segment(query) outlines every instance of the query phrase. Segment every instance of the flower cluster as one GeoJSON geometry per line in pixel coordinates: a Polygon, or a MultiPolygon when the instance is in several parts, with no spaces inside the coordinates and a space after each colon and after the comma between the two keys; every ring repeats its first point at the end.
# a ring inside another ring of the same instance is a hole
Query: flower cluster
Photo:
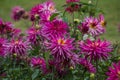
{"type": "MultiPolygon", "coordinates": [[[[81,78],[85,79],[92,78],[90,74],[94,74],[96,73],[95,77],[96,79],[94,80],[98,80],[98,75],[103,76],[104,74],[100,71],[104,70],[103,67],[109,66],[112,62],[113,58],[111,57],[113,48],[110,42],[99,38],[98,37],[106,31],[105,26],[106,26],[106,22],[103,15],[99,15],[99,17],[89,16],[88,17],[81,15],[86,18],[85,19],[80,21],[79,19],[74,20],[74,12],[83,13],[84,11],[83,7],[88,7],[89,4],[80,2],[79,0],[66,0],[66,5],[65,12],[70,12],[68,13],[73,14],[73,22],[65,20],[66,16],[65,13],[62,14],[55,9],[55,5],[51,0],[35,5],[30,11],[26,11],[22,8],[18,6],[13,8],[11,16],[13,20],[18,21],[22,19],[29,19],[29,21],[33,24],[29,28],[26,33],[22,33],[21,29],[14,28],[12,23],[10,22],[6,22],[1,19],[0,20],[0,59],[5,59],[3,63],[0,66],[3,65],[8,66],[3,70],[2,71],[4,72],[0,72],[0,74],[6,73],[9,77],[13,77],[17,73],[13,73],[14,71],[16,72],[20,72],[20,76],[26,74],[24,78],[25,79],[30,80],[32,76],[33,80],[37,79],[40,80],[46,79],[47,80],[66,80],[66,74],[68,78],[68,76],[72,76],[78,80],[82,79],[81,78]],[[10,62],[7,65],[4,63],[8,61],[10,62]],[[8,70],[7,71],[8,68],[9,67],[14,69],[8,70]],[[84,40],[85,35],[87,35],[87,36],[84,40]],[[106,60],[107,61],[109,62],[105,64],[106,60]],[[11,71],[12,73],[8,72],[11,71]],[[80,75],[82,76],[77,76],[80,75]],[[28,77],[31,76],[30,78],[28,77]]],[[[107,80],[119,80],[120,78],[120,61],[118,64],[114,64],[112,65],[114,66],[109,68],[109,72],[106,74],[109,76],[107,80]]],[[[15,76],[15,77],[16,78],[11,78],[12,80],[16,79],[20,79],[15,76]]],[[[114,61],[117,60],[116,58],[114,61]]],[[[119,46],[114,46],[117,47],[119,46]]],[[[89,79],[92,80],[94,79],[89,79]]]]}

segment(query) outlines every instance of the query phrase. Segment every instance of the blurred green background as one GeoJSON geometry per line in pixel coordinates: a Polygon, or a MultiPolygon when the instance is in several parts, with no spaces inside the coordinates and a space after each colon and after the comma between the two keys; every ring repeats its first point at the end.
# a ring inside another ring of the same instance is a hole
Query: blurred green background
{"type": "MultiPolygon", "coordinates": [[[[118,24],[120,24],[120,0],[98,0],[98,8],[102,9],[105,13],[105,17],[107,21],[107,32],[102,37],[112,41],[114,42],[115,41],[120,41],[120,33],[118,31],[118,24]]],[[[0,0],[0,18],[2,18],[6,21],[12,21],[12,18],[11,20],[10,15],[12,7],[17,6],[21,6],[27,10],[29,11],[31,8],[32,7],[37,4],[43,2],[47,0],[0,0]]],[[[27,28],[28,27],[32,24],[29,23],[28,25],[28,21],[21,20],[23,21],[15,22],[13,20],[13,24],[14,23],[16,27],[18,27],[25,31],[27,28]]],[[[53,0],[56,4],[56,6],[57,10],[62,11],[63,11],[63,8],[61,7],[65,2],[65,0],[53,0]]],[[[80,1],[88,2],[88,0],[82,0],[80,1]]]]}

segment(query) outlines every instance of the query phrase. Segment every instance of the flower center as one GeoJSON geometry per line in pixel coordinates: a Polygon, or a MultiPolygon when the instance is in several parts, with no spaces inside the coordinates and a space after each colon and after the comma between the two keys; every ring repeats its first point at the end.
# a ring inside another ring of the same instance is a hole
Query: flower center
{"type": "Polygon", "coordinates": [[[90,26],[90,28],[95,29],[96,28],[96,24],[95,23],[91,23],[90,26]]]}
{"type": "Polygon", "coordinates": [[[50,11],[54,11],[54,6],[50,6],[50,11]]]}
{"type": "Polygon", "coordinates": [[[92,47],[97,47],[99,44],[97,42],[93,42],[95,43],[92,43],[92,47]]]}
{"type": "Polygon", "coordinates": [[[58,39],[58,44],[64,45],[66,42],[66,40],[60,39],[58,39]]]}
{"type": "Polygon", "coordinates": [[[15,40],[15,44],[18,44],[19,43],[18,39],[16,42],[15,40]]]}
{"type": "Polygon", "coordinates": [[[106,22],[105,21],[101,21],[101,24],[104,28],[106,26],[106,22]]]}

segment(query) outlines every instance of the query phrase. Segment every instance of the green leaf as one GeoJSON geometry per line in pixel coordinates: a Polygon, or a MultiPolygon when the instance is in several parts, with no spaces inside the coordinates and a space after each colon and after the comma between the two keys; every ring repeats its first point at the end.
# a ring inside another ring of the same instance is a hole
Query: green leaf
{"type": "Polygon", "coordinates": [[[35,80],[35,77],[36,79],[39,73],[39,69],[36,69],[32,75],[32,80],[35,80]]]}
{"type": "Polygon", "coordinates": [[[54,20],[55,17],[59,15],[59,13],[55,13],[51,15],[53,16],[50,17],[50,21],[54,20]]]}

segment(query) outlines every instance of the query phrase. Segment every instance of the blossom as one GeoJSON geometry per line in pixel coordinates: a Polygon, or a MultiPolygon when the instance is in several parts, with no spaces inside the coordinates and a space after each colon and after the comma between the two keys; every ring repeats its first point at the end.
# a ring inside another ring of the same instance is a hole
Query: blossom
{"type": "Polygon", "coordinates": [[[7,54],[7,53],[6,40],[4,38],[0,38],[0,55],[1,57],[5,57],[7,54]]]}
{"type": "Polygon", "coordinates": [[[9,33],[9,31],[11,31],[13,27],[13,24],[10,22],[4,22],[1,18],[0,21],[0,34],[3,34],[1,35],[9,33]]]}
{"type": "Polygon", "coordinates": [[[96,60],[103,59],[107,59],[109,55],[109,52],[113,51],[112,50],[112,48],[111,43],[105,40],[106,41],[101,41],[100,39],[93,41],[92,41],[88,39],[87,38],[86,42],[82,41],[80,42],[80,46],[81,52],[85,54],[86,57],[90,57],[91,60],[96,60]]]}
{"type": "Polygon", "coordinates": [[[40,18],[42,24],[44,24],[44,22],[46,22],[50,21],[51,14],[50,11],[45,11],[41,13],[40,18]]]}
{"type": "MultiPolygon", "coordinates": [[[[56,9],[54,8],[55,6],[53,2],[52,1],[49,1],[45,2],[41,4],[39,4],[33,7],[30,12],[31,18],[32,22],[33,21],[37,18],[41,18],[41,15],[45,13],[45,11],[49,12],[51,14],[56,12],[56,9]]],[[[48,14],[47,13],[47,15],[48,15],[48,14]]]]}
{"type": "Polygon", "coordinates": [[[44,59],[45,58],[39,58],[41,57],[36,58],[38,57],[35,57],[31,58],[31,65],[34,67],[40,67],[44,73],[46,72],[47,68],[46,67],[46,63],[44,59]]]}
{"type": "Polygon", "coordinates": [[[85,18],[84,22],[82,22],[82,29],[86,28],[86,25],[89,29],[88,28],[88,33],[92,35],[93,36],[97,36],[104,33],[105,32],[105,28],[102,27],[100,23],[99,25],[99,22],[97,18],[90,17],[86,17],[88,18],[85,18]]]}
{"type": "Polygon", "coordinates": [[[103,14],[99,15],[99,24],[104,28],[106,26],[106,22],[103,15],[101,15],[103,14]]]}
{"type": "Polygon", "coordinates": [[[73,39],[57,38],[53,38],[49,43],[48,41],[47,47],[51,52],[51,54],[55,57],[53,58],[58,59],[55,61],[59,61],[58,62],[62,60],[66,60],[69,59],[70,55],[71,56],[73,48],[74,50],[73,43],[73,39]]]}
{"type": "Polygon", "coordinates": [[[113,63],[111,68],[110,66],[109,68],[109,72],[108,70],[107,74],[109,77],[105,80],[120,80],[120,60],[118,63],[113,63]]]}
{"type": "Polygon", "coordinates": [[[11,18],[16,21],[20,20],[22,17],[22,16],[25,12],[25,10],[19,6],[14,6],[16,7],[13,7],[11,15],[11,18]]]}
{"type": "Polygon", "coordinates": [[[16,54],[18,56],[22,56],[26,55],[28,50],[30,47],[29,48],[29,43],[26,41],[21,40],[23,39],[20,39],[16,40],[12,40],[8,43],[8,47],[9,53],[13,55],[14,54],[16,54]]]}
{"type": "Polygon", "coordinates": [[[79,2],[79,0],[66,0],[67,5],[71,3],[74,3],[71,5],[66,7],[65,11],[66,9],[66,11],[71,13],[79,10],[80,6],[80,5],[75,3],[75,2],[79,2]]]}
{"type": "Polygon", "coordinates": [[[57,36],[60,37],[66,34],[68,29],[68,25],[64,22],[60,20],[53,20],[53,21],[45,23],[46,24],[42,27],[41,31],[42,35],[46,37],[46,38],[50,38],[51,40],[51,37],[57,36]]]}
{"type": "Polygon", "coordinates": [[[79,63],[86,69],[91,73],[95,73],[96,71],[95,67],[87,60],[83,58],[80,58],[79,63]]]}
{"type": "Polygon", "coordinates": [[[28,43],[29,42],[33,45],[38,45],[39,43],[39,38],[37,37],[41,36],[40,33],[40,29],[36,29],[35,27],[31,27],[27,32],[28,36],[27,34],[28,43]]]}

